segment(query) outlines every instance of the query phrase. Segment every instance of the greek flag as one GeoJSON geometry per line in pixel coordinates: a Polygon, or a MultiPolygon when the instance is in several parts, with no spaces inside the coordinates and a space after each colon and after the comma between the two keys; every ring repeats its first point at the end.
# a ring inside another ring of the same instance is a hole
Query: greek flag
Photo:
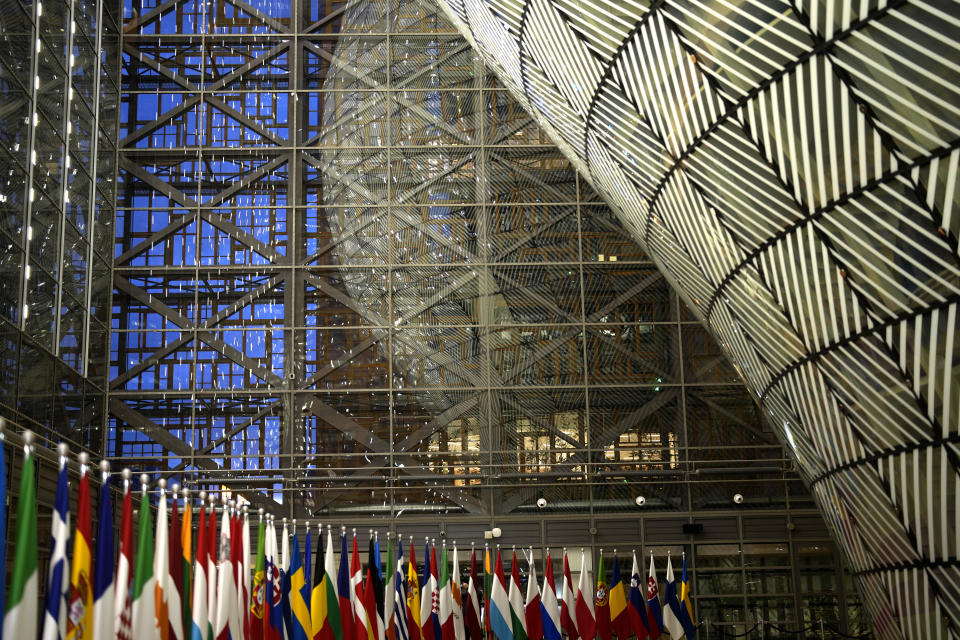
{"type": "Polygon", "coordinates": [[[60,640],[66,637],[66,598],[69,587],[69,562],[66,556],[66,550],[70,535],[69,526],[70,517],[67,469],[65,456],[61,456],[55,500],[52,515],[52,547],[49,567],[42,640],[60,640]]]}

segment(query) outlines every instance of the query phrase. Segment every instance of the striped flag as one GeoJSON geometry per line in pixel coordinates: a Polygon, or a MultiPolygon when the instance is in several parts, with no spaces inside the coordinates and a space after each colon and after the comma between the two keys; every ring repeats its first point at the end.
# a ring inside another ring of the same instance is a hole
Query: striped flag
{"type": "Polygon", "coordinates": [[[438,617],[440,622],[442,640],[455,640],[455,634],[453,616],[453,600],[446,545],[445,540],[442,544],[441,563],[439,587],[438,617]]]}
{"type": "Polygon", "coordinates": [[[597,580],[595,594],[595,614],[597,634],[601,640],[611,640],[611,626],[609,602],[609,594],[605,571],[603,553],[601,548],[597,572],[597,580]]]}
{"type": "Polygon", "coordinates": [[[609,611],[612,629],[620,640],[627,640],[631,633],[631,625],[629,619],[627,593],[625,589],[620,571],[618,558],[614,550],[612,577],[609,590],[609,611]]]}
{"type": "Polygon", "coordinates": [[[573,583],[571,577],[567,552],[564,548],[563,555],[563,562],[564,570],[560,604],[561,607],[560,616],[561,625],[570,640],[576,640],[579,634],[577,620],[576,606],[573,583]]]}
{"type": "Polygon", "coordinates": [[[206,527],[206,511],[204,501],[205,493],[201,492],[201,497],[198,522],[197,560],[194,566],[193,587],[191,614],[191,627],[190,640],[207,640],[208,635],[207,584],[209,577],[207,573],[206,561],[208,556],[208,537],[206,527]]]}
{"type": "Polygon", "coordinates": [[[458,562],[458,555],[456,545],[454,545],[453,553],[451,583],[451,589],[453,600],[453,608],[452,615],[454,623],[455,640],[466,640],[466,634],[464,626],[463,613],[463,599],[460,587],[460,578],[458,562]]]}
{"type": "Polygon", "coordinates": [[[139,640],[143,638],[154,638],[156,634],[155,595],[155,577],[153,572],[154,546],[151,518],[151,509],[147,491],[148,478],[144,473],[141,477],[142,493],[139,511],[137,554],[135,564],[132,597],[132,638],[139,640]]]}
{"type": "Polygon", "coordinates": [[[67,640],[84,639],[92,637],[93,613],[93,604],[91,542],[92,535],[89,472],[85,454],[81,453],[80,477],[77,512],[77,526],[74,539],[71,573],[70,594],[68,599],[67,640]]]}
{"type": "Polygon", "coordinates": [[[436,580],[431,581],[431,565],[429,541],[427,541],[425,548],[425,556],[423,574],[423,585],[420,595],[420,613],[419,617],[421,632],[421,636],[423,640],[442,640],[434,632],[432,621],[431,610],[432,602],[436,594],[436,580]]]}
{"type": "Polygon", "coordinates": [[[490,624],[490,619],[489,615],[493,580],[493,573],[490,550],[488,544],[485,542],[484,565],[484,594],[483,621],[483,626],[489,637],[492,633],[492,628],[490,624]]]}
{"type": "Polygon", "coordinates": [[[488,602],[488,612],[491,630],[498,640],[514,640],[512,621],[511,608],[507,593],[499,547],[498,547],[492,583],[490,600],[488,602]]]}
{"type": "Polygon", "coordinates": [[[375,585],[376,581],[375,576],[376,570],[375,566],[368,564],[366,575],[365,586],[363,596],[364,609],[367,617],[368,631],[368,638],[375,640],[383,640],[382,629],[382,623],[378,623],[379,617],[377,614],[377,605],[375,591],[375,585]]]}
{"type": "Polygon", "coordinates": [[[241,596],[243,586],[241,575],[243,568],[242,548],[243,544],[242,521],[239,505],[235,509],[231,501],[231,509],[230,534],[231,538],[230,551],[230,564],[233,574],[233,589],[229,595],[233,600],[230,610],[230,619],[229,626],[231,637],[235,640],[244,634],[243,620],[244,616],[244,611],[247,607],[241,596]]]}
{"type": "Polygon", "coordinates": [[[36,492],[34,476],[34,465],[32,444],[32,432],[24,432],[24,461],[22,467],[17,509],[15,553],[13,565],[13,571],[6,604],[6,611],[3,621],[3,636],[11,640],[19,638],[35,638],[37,634],[38,573],[37,546],[36,492]]]}
{"type": "Polygon", "coordinates": [[[228,640],[232,637],[238,639],[240,631],[234,623],[236,619],[234,610],[237,600],[234,580],[235,570],[231,550],[232,536],[231,538],[232,519],[231,506],[225,504],[221,520],[217,574],[217,588],[216,593],[217,605],[214,630],[215,640],[228,640]]]}
{"type": "Polygon", "coordinates": [[[93,624],[93,640],[114,640],[114,609],[115,605],[114,566],[113,513],[109,480],[109,466],[103,462],[102,481],[99,500],[97,545],[93,587],[94,591],[93,624]]]}
{"type": "Polygon", "coordinates": [[[662,610],[659,598],[658,584],[652,551],[651,554],[648,579],[647,600],[647,609],[648,627],[651,640],[655,640],[659,637],[663,630],[663,625],[662,610]]]}
{"type": "Polygon", "coordinates": [[[192,507],[190,499],[190,491],[187,487],[182,492],[184,504],[184,508],[182,516],[181,537],[181,573],[182,577],[181,590],[181,596],[183,605],[181,619],[184,626],[184,636],[189,639],[191,635],[190,628],[192,621],[192,581],[191,577],[192,565],[192,507]]]}
{"type": "Polygon", "coordinates": [[[341,550],[337,581],[337,590],[343,640],[354,640],[354,609],[349,567],[349,558],[346,531],[341,529],[341,550]]]}
{"type": "Polygon", "coordinates": [[[582,640],[593,640],[596,634],[595,593],[593,587],[594,583],[591,568],[591,556],[587,556],[585,551],[581,550],[581,566],[575,601],[578,631],[582,640]]]}
{"type": "MultiPolygon", "coordinates": [[[[306,588],[308,594],[306,602],[309,610],[311,602],[312,586],[313,583],[311,573],[312,545],[311,530],[309,522],[306,522],[306,533],[303,557],[304,574],[306,588]]],[[[309,636],[311,630],[308,626],[307,632],[309,636]]]]}
{"type": "MultiPolygon", "coordinates": [[[[4,541],[0,544],[0,576],[5,580],[7,574],[6,569],[6,543],[7,539],[6,520],[6,498],[0,501],[0,541],[4,541]]],[[[0,496],[7,496],[6,469],[5,457],[2,446],[5,441],[3,433],[3,423],[0,423],[0,496]]],[[[0,640],[2,640],[4,628],[3,622],[4,614],[6,610],[6,588],[0,588],[0,640]]],[[[64,571],[67,572],[69,568],[65,565],[64,571]]],[[[65,632],[65,622],[64,625],[64,631],[61,635],[61,638],[65,632]]],[[[65,601],[62,609],[65,611],[65,601]]]]}
{"type": "Polygon", "coordinates": [[[206,565],[207,600],[207,640],[214,640],[215,636],[217,608],[217,542],[218,538],[216,526],[216,511],[215,500],[212,493],[209,497],[209,509],[207,523],[207,535],[206,544],[207,548],[206,565]]]}
{"type": "Polygon", "coordinates": [[[520,589],[519,568],[514,549],[512,555],[511,576],[508,593],[508,598],[510,606],[510,611],[514,640],[527,640],[527,634],[526,623],[523,600],[520,589]]]}
{"type": "Polygon", "coordinates": [[[633,563],[631,572],[629,596],[627,607],[630,626],[638,640],[643,640],[650,635],[648,622],[646,605],[641,588],[640,570],[635,551],[632,556],[633,563]]]}
{"type": "MultiPolygon", "coordinates": [[[[407,616],[407,588],[405,584],[403,564],[403,559],[401,539],[398,535],[397,542],[398,557],[395,564],[388,563],[388,569],[394,573],[391,585],[386,594],[387,602],[386,606],[393,610],[393,620],[392,629],[395,633],[390,640],[410,640],[410,631],[407,616]]],[[[388,627],[387,631],[389,635],[391,628],[388,627]]]]}
{"type": "Polygon", "coordinates": [[[535,564],[531,547],[528,562],[529,569],[528,572],[526,597],[524,605],[524,610],[527,638],[530,640],[543,640],[543,629],[541,596],[537,582],[535,564]]]}
{"type": "Polygon", "coordinates": [[[169,640],[184,640],[182,591],[183,587],[183,571],[180,524],[178,500],[179,485],[174,485],[172,493],[169,541],[168,568],[168,577],[165,592],[168,606],[169,640]]]}
{"type": "Polygon", "coordinates": [[[556,590],[551,557],[548,549],[545,561],[545,575],[541,601],[541,618],[544,640],[561,640],[561,626],[559,605],[556,590]]]}
{"type": "Polygon", "coordinates": [[[372,532],[368,547],[368,575],[372,581],[372,591],[374,599],[374,604],[372,608],[367,606],[368,613],[375,636],[380,640],[384,639],[384,625],[383,621],[384,605],[384,589],[381,575],[379,541],[376,532],[372,532]]]}
{"type": "Polygon", "coordinates": [[[417,564],[415,556],[415,545],[411,537],[410,548],[410,559],[408,564],[407,577],[406,610],[407,626],[410,637],[410,640],[421,640],[421,626],[419,617],[421,608],[419,580],[417,573],[417,564]]]}
{"type": "Polygon", "coordinates": [[[467,635],[470,640],[483,640],[481,621],[481,612],[478,591],[478,581],[475,548],[471,553],[470,573],[467,596],[467,603],[465,619],[467,635]]]}
{"type": "Polygon", "coordinates": [[[268,551],[266,559],[267,570],[266,575],[267,586],[266,593],[269,604],[269,612],[265,617],[267,632],[264,636],[269,640],[282,640],[284,631],[280,571],[278,563],[278,547],[275,524],[272,517],[268,529],[267,545],[268,551]]]}
{"type": "Polygon", "coordinates": [[[339,609],[339,600],[337,591],[336,568],[334,560],[332,532],[328,524],[327,533],[327,543],[322,566],[319,548],[317,555],[317,568],[315,575],[311,606],[312,640],[344,640],[339,609]]]}
{"type": "Polygon", "coordinates": [[[133,550],[132,498],[130,477],[131,473],[129,469],[124,469],[122,473],[123,477],[123,499],[121,521],[121,535],[120,550],[115,581],[115,614],[114,629],[117,640],[132,640],[132,605],[131,592],[132,588],[133,550]]]}
{"type": "Polygon", "coordinates": [[[364,601],[363,586],[357,539],[354,530],[350,570],[350,600],[353,617],[354,640],[372,640],[374,636],[365,607],[364,601]]]}
{"type": "Polygon", "coordinates": [[[439,581],[438,577],[439,571],[439,565],[437,561],[435,546],[435,541],[430,547],[430,569],[431,593],[430,620],[433,626],[433,636],[435,640],[441,640],[442,636],[439,617],[439,581]]]}
{"type": "Polygon", "coordinates": [[[281,546],[281,564],[280,573],[281,595],[281,607],[285,637],[288,640],[292,639],[293,633],[293,625],[292,612],[290,606],[290,570],[289,533],[286,518],[283,518],[283,524],[281,546]]]}
{"type": "Polygon", "coordinates": [[[253,578],[253,583],[249,608],[250,630],[250,639],[255,640],[263,640],[265,632],[264,621],[265,603],[265,531],[262,508],[259,515],[256,561],[253,578]]]}
{"type": "Polygon", "coordinates": [[[239,574],[238,587],[238,601],[237,612],[239,619],[240,628],[245,639],[250,637],[251,630],[250,607],[251,572],[250,567],[251,544],[250,537],[249,517],[246,505],[242,513],[240,549],[238,551],[238,570],[239,574]]]}
{"type": "MultiPolygon", "coordinates": [[[[70,534],[69,491],[67,469],[66,445],[61,444],[60,448],[58,480],[53,510],[51,516],[52,520],[51,537],[51,553],[48,571],[44,621],[42,640],[62,640],[66,634],[67,595],[69,588],[69,561],[66,556],[66,550],[70,534]]],[[[4,456],[0,452],[0,461],[4,456]]]]}
{"type": "Polygon", "coordinates": [[[391,537],[388,531],[387,538],[387,579],[384,589],[384,600],[385,604],[384,617],[384,635],[387,640],[397,640],[397,632],[395,628],[397,618],[396,615],[396,608],[394,602],[396,590],[396,584],[397,578],[396,573],[393,569],[394,564],[393,559],[393,550],[391,537]]]}
{"type": "Polygon", "coordinates": [[[159,637],[163,640],[170,639],[169,604],[170,584],[169,561],[169,535],[167,510],[166,483],[164,479],[159,479],[158,484],[160,489],[157,513],[155,541],[156,545],[153,566],[153,574],[155,581],[155,606],[156,624],[159,631],[159,637]]]}

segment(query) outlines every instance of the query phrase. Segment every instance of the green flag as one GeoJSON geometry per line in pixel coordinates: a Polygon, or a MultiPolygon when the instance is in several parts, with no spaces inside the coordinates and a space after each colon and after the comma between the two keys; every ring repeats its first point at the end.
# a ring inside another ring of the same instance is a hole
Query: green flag
{"type": "Polygon", "coordinates": [[[37,541],[36,498],[32,447],[29,443],[31,438],[25,437],[25,455],[21,476],[16,525],[16,544],[14,558],[12,581],[10,585],[6,614],[3,621],[3,635],[7,638],[35,638],[37,634],[38,602],[37,541]]]}
{"type": "Polygon", "coordinates": [[[262,515],[261,515],[258,527],[258,533],[256,557],[256,562],[253,579],[253,583],[250,608],[251,620],[251,625],[256,625],[263,626],[263,618],[265,614],[265,527],[262,515]]]}
{"type": "Polygon", "coordinates": [[[153,532],[151,522],[151,508],[146,488],[146,482],[143,482],[142,496],[139,513],[138,542],[135,564],[132,599],[132,637],[137,638],[153,637],[156,628],[155,593],[155,579],[153,575],[154,551],[153,532]]]}

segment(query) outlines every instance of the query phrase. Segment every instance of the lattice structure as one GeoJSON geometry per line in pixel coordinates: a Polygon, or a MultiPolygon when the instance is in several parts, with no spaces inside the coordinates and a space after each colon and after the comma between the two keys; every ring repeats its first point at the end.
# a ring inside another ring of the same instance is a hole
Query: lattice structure
{"type": "Polygon", "coordinates": [[[960,413],[955,335],[960,282],[956,180],[960,141],[957,58],[960,35],[955,3],[917,1],[888,3],[743,1],[731,3],[687,1],[443,0],[449,15],[592,183],[709,326],[791,450],[853,565],[880,638],[957,637],[960,607],[958,458],[960,413]]]}

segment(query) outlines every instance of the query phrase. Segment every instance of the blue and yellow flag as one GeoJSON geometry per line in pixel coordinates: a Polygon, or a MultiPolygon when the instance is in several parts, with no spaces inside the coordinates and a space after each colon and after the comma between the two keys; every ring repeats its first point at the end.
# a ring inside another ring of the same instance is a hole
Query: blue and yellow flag
{"type": "Polygon", "coordinates": [[[292,556],[290,568],[290,592],[289,597],[292,616],[293,640],[307,640],[312,637],[312,626],[309,609],[307,603],[309,595],[305,577],[305,573],[299,549],[298,539],[295,534],[292,539],[292,556]]]}
{"type": "Polygon", "coordinates": [[[690,595],[690,583],[688,579],[686,560],[684,553],[680,595],[680,606],[679,619],[683,627],[688,640],[695,640],[697,628],[693,621],[693,614],[690,595]]]}

